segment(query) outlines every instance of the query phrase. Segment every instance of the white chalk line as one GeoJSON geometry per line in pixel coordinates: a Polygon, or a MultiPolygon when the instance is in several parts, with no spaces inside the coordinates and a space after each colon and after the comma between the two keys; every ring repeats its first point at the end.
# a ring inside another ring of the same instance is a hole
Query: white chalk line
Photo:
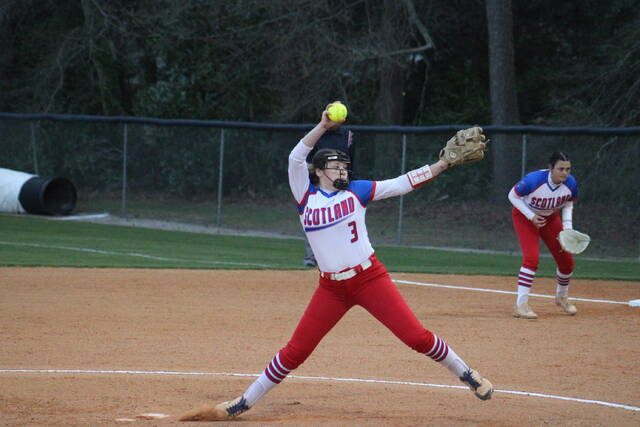
{"type": "MultiPolygon", "coordinates": [[[[65,374],[117,374],[140,375],[164,375],[187,376],[220,376],[243,377],[258,377],[258,374],[219,372],[196,372],[162,371],[122,370],[97,370],[93,369],[87,370],[61,369],[0,369],[0,373],[8,374],[23,373],[27,374],[38,373],[65,374]]],[[[348,378],[317,376],[310,376],[288,375],[287,379],[314,380],[363,383],[386,384],[455,389],[468,390],[467,386],[428,383],[388,380],[353,378],[348,378]]],[[[629,405],[597,400],[578,398],[541,393],[496,389],[493,393],[501,393],[544,398],[576,402],[581,403],[592,404],[633,411],[640,412],[640,407],[629,405]]]]}
{"type": "MultiPolygon", "coordinates": [[[[466,290],[482,292],[517,295],[517,292],[513,291],[507,291],[492,289],[467,287],[461,286],[427,283],[403,280],[393,279],[394,282],[398,283],[429,287],[447,288],[451,289],[466,290]]],[[[600,303],[617,304],[630,305],[630,301],[618,301],[595,299],[581,298],[569,297],[569,300],[588,302],[600,303]]],[[[544,298],[555,298],[555,295],[549,295],[530,293],[529,296],[532,296],[544,298]]]]}
{"type": "Polygon", "coordinates": [[[107,218],[111,215],[107,213],[102,213],[100,214],[95,214],[75,215],[59,217],[54,217],[50,219],[61,221],[83,220],[107,218]]]}
{"type": "Polygon", "coordinates": [[[161,257],[132,252],[124,252],[108,251],[90,248],[85,248],[61,246],[50,245],[37,243],[22,243],[16,242],[0,241],[0,244],[16,246],[35,247],[49,249],[57,249],[106,255],[125,256],[136,257],[160,261],[187,262],[193,262],[205,264],[214,264],[261,267],[266,268],[274,268],[274,265],[255,263],[246,263],[226,261],[202,260],[198,260],[190,259],[188,260],[176,258],[161,257]]]}
{"type": "MultiPolygon", "coordinates": [[[[198,372],[152,371],[110,370],[69,370],[63,369],[29,370],[25,369],[5,370],[0,369],[0,373],[64,373],[129,374],[160,375],[232,376],[249,377],[258,377],[258,374],[232,373],[198,372]]],[[[286,378],[317,380],[387,384],[406,385],[427,387],[460,389],[467,390],[466,386],[385,380],[350,378],[324,377],[289,375],[286,378]]],[[[593,404],[635,411],[640,411],[640,407],[603,401],[562,396],[540,393],[497,389],[493,392],[537,397],[593,404]]],[[[394,279],[393,282],[428,287],[433,287],[515,295],[518,292],[490,289],[428,283],[394,279]]],[[[580,301],[628,305],[628,302],[581,298],[571,298],[569,299],[580,301]]],[[[85,250],[91,252],[106,253],[110,252],[90,249],[71,248],[78,250],[85,250]]],[[[530,294],[532,296],[547,298],[554,298],[554,295],[530,294]]],[[[16,243],[0,241],[0,244],[16,244],[16,243]]],[[[36,244],[23,244],[37,246],[56,247],[36,244]]],[[[168,258],[152,257],[163,260],[173,260],[168,258]]],[[[122,255],[132,255],[128,253],[122,255]]]]}

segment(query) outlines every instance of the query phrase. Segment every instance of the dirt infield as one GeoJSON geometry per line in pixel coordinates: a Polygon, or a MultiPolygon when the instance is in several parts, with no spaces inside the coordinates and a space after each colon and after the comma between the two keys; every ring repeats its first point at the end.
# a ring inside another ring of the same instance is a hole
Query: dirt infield
{"type": "MultiPolygon", "coordinates": [[[[0,424],[10,426],[37,425],[77,426],[98,425],[171,425],[173,416],[206,403],[215,403],[238,396],[287,341],[314,288],[317,275],[315,271],[246,271],[0,268],[0,424]],[[140,413],[158,413],[172,415],[165,420],[131,420],[140,413]]],[[[573,280],[571,296],[590,300],[576,302],[579,312],[574,318],[561,313],[550,298],[532,297],[530,302],[541,318],[531,322],[510,317],[514,295],[398,282],[398,287],[423,323],[447,341],[463,358],[492,381],[496,389],[493,399],[482,403],[439,365],[407,348],[363,310],[355,307],[328,335],[308,361],[232,425],[373,426],[497,426],[528,425],[640,426],[640,308],[618,303],[640,298],[640,283],[573,280]]],[[[394,280],[501,291],[515,291],[514,278],[505,277],[393,274],[394,280]]],[[[551,279],[537,279],[533,293],[551,295],[556,287],[551,279]]]]}

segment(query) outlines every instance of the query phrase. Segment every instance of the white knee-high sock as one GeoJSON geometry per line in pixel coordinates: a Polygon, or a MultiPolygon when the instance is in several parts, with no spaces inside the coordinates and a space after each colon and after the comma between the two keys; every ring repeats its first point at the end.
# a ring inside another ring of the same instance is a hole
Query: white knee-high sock
{"type": "Polygon", "coordinates": [[[557,268],[556,270],[556,277],[557,281],[556,294],[559,297],[563,297],[568,296],[568,292],[569,288],[570,280],[572,273],[566,274],[561,273],[557,268]]]}
{"type": "Polygon", "coordinates": [[[280,361],[279,353],[277,353],[261,374],[247,389],[243,394],[249,407],[251,407],[269,391],[283,380],[290,372],[290,370],[284,367],[280,361]]]}
{"type": "Polygon", "coordinates": [[[243,394],[246,400],[249,407],[251,407],[270,390],[278,384],[274,383],[268,379],[264,372],[247,388],[247,390],[243,394]]]}
{"type": "Polygon", "coordinates": [[[527,268],[523,266],[521,266],[518,277],[518,286],[517,290],[518,294],[517,299],[517,306],[521,305],[528,302],[529,293],[535,277],[536,271],[527,268]]]}
{"type": "Polygon", "coordinates": [[[434,334],[434,344],[431,350],[425,354],[427,356],[444,366],[457,377],[460,378],[463,374],[465,372],[469,370],[468,365],[456,354],[454,350],[449,347],[444,340],[440,339],[437,335],[434,334]]]}

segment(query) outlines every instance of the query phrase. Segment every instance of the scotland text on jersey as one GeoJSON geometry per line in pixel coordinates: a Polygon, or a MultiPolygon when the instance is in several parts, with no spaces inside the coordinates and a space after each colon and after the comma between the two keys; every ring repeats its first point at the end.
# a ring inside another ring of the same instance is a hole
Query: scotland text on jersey
{"type": "Polygon", "coordinates": [[[305,207],[303,224],[305,231],[312,231],[328,227],[339,223],[352,216],[355,211],[355,203],[353,197],[349,197],[348,199],[339,201],[330,207],[313,208],[305,207]]]}

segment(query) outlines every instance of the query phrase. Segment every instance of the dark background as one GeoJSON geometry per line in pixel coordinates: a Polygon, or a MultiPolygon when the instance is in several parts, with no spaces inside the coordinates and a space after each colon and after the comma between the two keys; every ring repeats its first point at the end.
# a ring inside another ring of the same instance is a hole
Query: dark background
{"type": "Polygon", "coordinates": [[[588,0],[577,2],[550,0],[511,1],[503,0],[269,0],[186,1],[152,0],[3,0],[0,10],[0,111],[111,115],[296,123],[317,121],[320,109],[333,99],[341,99],[350,107],[350,124],[399,125],[426,125],[456,123],[491,123],[492,117],[490,87],[509,80],[510,54],[513,53],[515,93],[506,92],[507,99],[517,98],[517,115],[509,120],[527,124],[606,126],[638,126],[640,122],[640,3],[636,0],[588,0]],[[500,40],[489,41],[487,16],[494,25],[510,24],[498,28],[500,40]],[[506,74],[489,76],[490,61],[506,74]],[[505,44],[507,52],[500,51],[498,42],[505,44]]]}
{"type": "Polygon", "coordinates": [[[234,121],[227,126],[184,126],[72,120],[0,119],[0,167],[44,175],[63,175],[75,182],[79,190],[78,212],[115,212],[124,215],[299,235],[286,176],[286,155],[306,130],[274,131],[238,127],[236,122],[312,124],[327,103],[339,98],[350,108],[346,126],[378,126],[376,131],[356,131],[358,169],[363,179],[386,179],[436,160],[439,150],[452,133],[387,132],[385,126],[471,125],[636,128],[627,134],[490,132],[489,152],[483,162],[455,169],[402,201],[376,203],[369,225],[376,242],[518,251],[506,194],[523,173],[545,167],[550,153],[558,149],[568,152],[580,187],[580,199],[574,214],[574,227],[593,236],[592,255],[638,257],[640,202],[636,191],[640,159],[640,3],[630,0],[566,2],[535,0],[525,2],[440,0],[240,0],[218,1],[118,0],[28,1],[6,0],[0,4],[0,112],[234,121]]]}

